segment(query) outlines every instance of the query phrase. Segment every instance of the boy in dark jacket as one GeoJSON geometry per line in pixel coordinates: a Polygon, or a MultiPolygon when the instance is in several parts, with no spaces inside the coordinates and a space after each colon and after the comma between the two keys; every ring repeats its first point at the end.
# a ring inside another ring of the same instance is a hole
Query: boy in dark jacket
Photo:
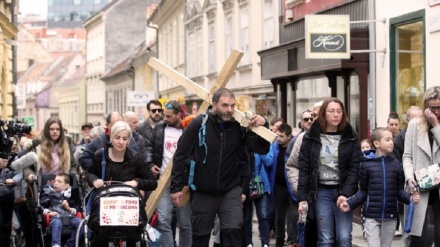
{"type": "Polygon", "coordinates": [[[346,212],[363,204],[363,213],[365,218],[365,229],[367,238],[368,246],[391,246],[392,241],[394,236],[396,223],[399,216],[398,201],[409,204],[410,200],[417,204],[419,201],[419,194],[413,194],[412,196],[403,190],[401,186],[403,178],[402,166],[399,161],[395,159],[390,155],[393,151],[394,146],[392,133],[385,128],[376,128],[371,135],[371,141],[376,149],[376,155],[373,150],[366,151],[365,160],[361,163],[360,172],[360,190],[346,201],[340,205],[341,211],[346,212]]]}
{"type": "Polygon", "coordinates": [[[75,246],[76,232],[81,220],[75,216],[79,207],[78,203],[71,198],[70,176],[65,173],[56,174],[55,180],[53,185],[48,185],[44,187],[40,202],[43,208],[43,214],[46,215],[46,214],[50,215],[50,225],[52,236],[51,247],[61,247],[61,235],[63,224],[61,218],[66,217],[70,220],[70,224],[74,230],[70,238],[66,242],[64,246],[66,247],[75,246]]]}

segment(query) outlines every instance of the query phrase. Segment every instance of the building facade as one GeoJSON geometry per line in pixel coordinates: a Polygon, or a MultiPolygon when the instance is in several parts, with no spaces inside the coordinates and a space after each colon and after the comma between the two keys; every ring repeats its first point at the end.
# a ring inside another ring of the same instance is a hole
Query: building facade
{"type": "Polygon", "coordinates": [[[145,23],[147,7],[151,1],[135,0],[114,0],[84,22],[83,26],[87,30],[86,45],[86,83],[87,87],[86,91],[87,95],[87,121],[98,121],[102,122],[103,118],[106,114],[106,105],[105,85],[101,79],[108,72],[124,58],[131,54],[136,47],[145,39],[146,27],[140,23],[145,23]]]}
{"type": "MultiPolygon", "coordinates": [[[[150,29],[157,29],[157,41],[153,49],[157,54],[158,59],[167,64],[174,69],[185,75],[185,36],[184,17],[185,1],[162,0],[148,20],[148,25],[150,29]]],[[[176,100],[185,96],[185,89],[162,74],[158,74],[156,78],[155,88],[158,93],[159,98],[173,99],[176,100]]]]}
{"type": "MultiPolygon", "coordinates": [[[[287,0],[284,5],[288,7],[282,11],[284,23],[280,26],[281,32],[281,40],[279,46],[259,51],[261,59],[261,75],[263,79],[270,80],[274,87],[276,94],[277,113],[283,118],[288,119],[288,122],[298,122],[303,111],[312,108],[315,103],[329,97],[336,97],[342,100],[346,107],[350,122],[363,139],[369,136],[369,83],[372,83],[369,77],[369,61],[370,57],[368,52],[358,53],[353,52],[349,59],[305,59],[305,15],[310,14],[343,15],[349,15],[351,21],[364,21],[371,18],[368,0],[291,1],[287,0]]],[[[350,41],[351,50],[369,50],[369,34],[368,23],[350,23],[350,41]]]]}
{"type": "Polygon", "coordinates": [[[377,19],[386,19],[386,24],[376,24],[376,31],[377,35],[375,43],[377,49],[387,49],[387,53],[376,57],[376,66],[375,64],[377,82],[375,90],[377,115],[377,126],[386,126],[389,111],[395,111],[400,115],[402,129],[407,124],[404,120],[407,109],[412,105],[421,106],[423,93],[427,88],[439,85],[440,70],[438,68],[438,59],[440,52],[437,48],[440,38],[440,26],[437,20],[440,16],[440,1],[418,1],[414,0],[408,1],[404,4],[395,0],[389,1],[376,1],[375,11],[377,19]],[[399,8],[393,7],[398,5],[399,8]]]}
{"type": "Polygon", "coordinates": [[[18,32],[16,25],[16,20],[17,14],[15,10],[14,1],[0,1],[0,26],[1,30],[0,35],[0,119],[10,119],[14,117],[15,104],[14,99],[14,95],[16,80],[15,74],[16,72],[15,55],[16,51],[13,47],[14,41],[18,32]]]}
{"type": "MultiPolygon", "coordinates": [[[[242,1],[188,0],[185,5],[175,4],[169,4],[173,1],[162,1],[150,20],[158,26],[158,53],[159,59],[185,75],[198,84],[207,89],[214,84],[223,66],[233,49],[243,50],[244,54],[237,69],[233,74],[227,86],[235,92],[239,110],[257,109],[257,105],[261,105],[259,113],[269,118],[274,116],[274,99],[273,88],[269,81],[261,80],[259,60],[257,51],[265,47],[267,48],[279,44],[278,21],[279,5],[278,1],[267,0],[263,1],[242,1]],[[159,15],[155,13],[168,13],[159,15]]],[[[194,93],[178,85],[163,75],[159,75],[158,90],[160,97],[172,99],[184,99],[191,114],[195,113],[202,102],[194,93]]]]}

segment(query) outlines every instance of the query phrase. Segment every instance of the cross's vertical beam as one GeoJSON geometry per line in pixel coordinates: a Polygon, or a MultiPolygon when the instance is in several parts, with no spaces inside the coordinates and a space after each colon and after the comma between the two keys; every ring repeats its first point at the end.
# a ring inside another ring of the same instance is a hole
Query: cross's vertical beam
{"type": "MultiPolygon", "coordinates": [[[[212,98],[212,94],[219,88],[224,88],[235,70],[237,66],[243,55],[243,52],[237,50],[233,50],[222,69],[218,76],[216,81],[211,88],[209,92],[204,94],[203,102],[198,111],[197,115],[201,114],[207,110],[212,98]]],[[[152,216],[157,206],[165,191],[168,187],[171,181],[172,159],[171,159],[168,164],[163,173],[158,181],[158,185],[156,189],[151,194],[146,204],[146,210],[148,218],[152,216]]],[[[200,92],[202,88],[188,78],[184,78],[193,85],[194,85],[191,91],[195,91],[200,92]]],[[[182,205],[187,202],[188,198],[188,189],[186,186],[183,191],[184,193],[184,199],[182,205]]],[[[180,79],[181,77],[176,75],[172,73],[164,74],[172,79],[180,79]]]]}

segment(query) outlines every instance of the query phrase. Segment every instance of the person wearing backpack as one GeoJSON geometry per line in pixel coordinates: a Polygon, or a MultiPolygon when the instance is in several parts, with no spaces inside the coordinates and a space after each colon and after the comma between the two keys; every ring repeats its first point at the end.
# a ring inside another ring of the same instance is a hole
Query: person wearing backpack
{"type": "MultiPolygon", "coordinates": [[[[154,129],[146,148],[147,152],[147,165],[149,170],[157,177],[161,176],[173,155],[176,149],[178,140],[182,134],[182,119],[186,114],[178,101],[172,100],[164,104],[165,108],[163,112],[164,121],[157,124],[154,129]]],[[[169,186],[157,205],[158,219],[159,221],[158,230],[161,234],[161,242],[162,246],[174,246],[175,241],[172,226],[173,210],[174,208],[171,200],[169,186]]],[[[191,213],[190,204],[175,208],[177,218],[177,222],[179,226],[179,247],[191,247],[191,213]]]]}
{"type": "MultiPolygon", "coordinates": [[[[182,189],[188,182],[191,188],[192,230],[192,247],[208,247],[211,231],[213,227],[216,214],[218,215],[221,224],[221,242],[223,246],[242,246],[241,229],[243,222],[242,204],[244,197],[244,191],[249,185],[249,158],[247,152],[247,147],[259,154],[265,154],[269,151],[270,143],[252,132],[245,129],[232,117],[236,103],[234,94],[228,89],[223,88],[217,90],[212,96],[212,109],[194,119],[186,129],[179,140],[173,161],[170,190],[172,201],[176,206],[180,206],[183,196],[182,189]],[[185,173],[192,158],[194,166],[189,167],[191,181],[185,173]],[[206,118],[206,122],[202,125],[204,118],[206,118]]],[[[267,120],[255,113],[250,119],[251,126],[268,126],[267,120]]]]}

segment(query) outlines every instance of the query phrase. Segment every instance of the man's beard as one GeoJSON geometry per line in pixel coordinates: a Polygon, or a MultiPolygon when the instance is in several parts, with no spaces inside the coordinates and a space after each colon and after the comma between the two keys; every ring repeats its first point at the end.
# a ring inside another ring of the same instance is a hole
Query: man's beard
{"type": "Polygon", "coordinates": [[[152,121],[156,123],[160,122],[161,118],[160,116],[153,116],[155,117],[151,118],[152,121]]]}

